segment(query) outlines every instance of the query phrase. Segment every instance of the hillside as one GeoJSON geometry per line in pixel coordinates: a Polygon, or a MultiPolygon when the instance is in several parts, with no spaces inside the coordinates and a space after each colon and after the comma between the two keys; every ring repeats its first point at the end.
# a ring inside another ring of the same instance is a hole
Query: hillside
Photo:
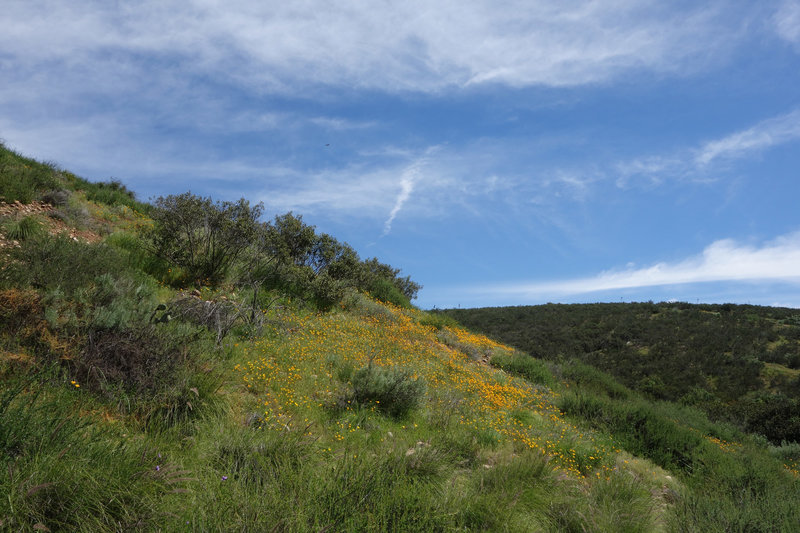
{"type": "Polygon", "coordinates": [[[746,431],[763,435],[776,444],[800,441],[800,313],[797,309],[761,307],[745,305],[695,305],[684,303],[632,303],[626,304],[545,305],[444,311],[465,325],[540,358],[555,361],[565,358],[575,358],[611,374],[626,385],[656,399],[676,401],[702,409],[714,418],[734,423],[746,431]]]}
{"type": "Polygon", "coordinates": [[[687,405],[652,400],[608,375],[571,357],[544,360],[463,328],[449,316],[421,311],[410,303],[420,286],[389,265],[360,257],[347,245],[287,214],[261,223],[261,209],[246,202],[217,202],[183,193],[142,204],[120,183],[95,184],[0,147],[0,233],[0,454],[1,468],[0,530],[17,531],[792,531],[800,521],[799,445],[774,446],[687,405]]]}

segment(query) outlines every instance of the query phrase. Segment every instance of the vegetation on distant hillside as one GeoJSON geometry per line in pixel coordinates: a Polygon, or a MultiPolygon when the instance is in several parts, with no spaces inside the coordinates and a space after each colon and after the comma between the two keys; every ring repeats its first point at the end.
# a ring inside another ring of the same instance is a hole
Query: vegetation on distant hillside
{"type": "MultiPolygon", "coordinates": [[[[800,447],[792,442],[769,444],[686,405],[652,400],[594,367],[567,356],[546,361],[466,330],[448,315],[422,312],[409,304],[420,286],[376,259],[361,260],[353,249],[289,213],[261,223],[259,206],[200,198],[187,193],[140,205],[121,184],[93,185],[47,164],[37,168],[55,182],[28,180],[14,206],[0,205],[0,335],[0,531],[567,531],[792,531],[800,521],[800,447]]],[[[760,368],[772,387],[780,387],[787,367],[771,361],[760,368]]],[[[762,415],[776,406],[768,397],[752,415],[764,423],[777,418],[762,415]]],[[[12,167],[36,163],[0,148],[12,167]]],[[[690,389],[696,400],[717,389],[690,389]]],[[[769,341],[776,350],[788,342],[780,337],[769,341]]],[[[583,342],[598,341],[575,327],[583,342]]],[[[0,171],[0,185],[12,181],[0,171]]],[[[797,325],[790,315],[782,324],[797,325]]]]}
{"type": "Polygon", "coordinates": [[[716,419],[734,422],[747,431],[762,434],[776,444],[786,441],[800,441],[800,314],[796,309],[769,308],[745,305],[695,305],[683,303],[632,303],[628,304],[544,305],[540,306],[450,310],[444,312],[470,327],[516,347],[536,357],[554,361],[567,357],[574,357],[610,373],[625,384],[654,398],[676,401],[699,407],[716,419]]]}

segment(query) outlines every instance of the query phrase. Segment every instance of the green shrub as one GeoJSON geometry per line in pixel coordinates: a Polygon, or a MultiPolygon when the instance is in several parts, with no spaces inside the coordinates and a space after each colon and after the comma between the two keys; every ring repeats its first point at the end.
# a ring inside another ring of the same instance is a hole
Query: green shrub
{"type": "Polygon", "coordinates": [[[112,180],[108,182],[88,183],[79,187],[85,191],[87,199],[99,203],[110,205],[125,205],[135,210],[139,210],[140,204],[136,201],[135,194],[129,190],[119,180],[112,180]]]}
{"type": "Polygon", "coordinates": [[[374,298],[380,301],[386,302],[404,308],[411,308],[410,300],[389,280],[382,278],[377,278],[369,285],[368,290],[369,294],[374,298]]]}
{"type": "Polygon", "coordinates": [[[343,404],[348,401],[362,407],[373,407],[395,418],[401,418],[405,416],[421,402],[425,389],[425,384],[421,378],[413,378],[409,371],[392,367],[390,368],[377,367],[370,364],[355,371],[350,380],[352,388],[352,394],[345,398],[343,404]]]}
{"type": "Polygon", "coordinates": [[[72,295],[80,287],[90,286],[96,277],[102,274],[115,273],[126,270],[117,252],[106,245],[95,245],[73,240],[67,235],[60,234],[54,237],[23,241],[22,246],[10,251],[11,260],[0,269],[0,284],[4,282],[18,286],[30,286],[42,290],[50,290],[60,288],[66,295],[72,295]]]}
{"type": "Polygon", "coordinates": [[[23,241],[39,237],[45,233],[44,227],[38,218],[29,215],[18,220],[14,220],[4,223],[4,229],[7,237],[12,240],[23,241]]]}
{"type": "Polygon", "coordinates": [[[212,202],[211,198],[202,198],[188,193],[157,198],[152,213],[154,227],[149,236],[149,246],[153,252],[171,263],[184,269],[195,284],[216,286],[223,281],[228,271],[237,259],[252,243],[257,234],[258,228],[257,220],[263,210],[263,205],[252,206],[243,198],[236,202],[212,202]]]}
{"type": "Polygon", "coordinates": [[[792,461],[796,462],[800,461],[800,443],[783,441],[780,446],[769,446],[769,454],[777,458],[782,461],[792,461]]]}
{"type": "Polygon", "coordinates": [[[520,352],[515,352],[511,354],[499,353],[491,357],[490,364],[512,374],[522,377],[531,383],[552,386],[554,382],[553,377],[547,365],[542,361],[529,356],[520,352]]]}

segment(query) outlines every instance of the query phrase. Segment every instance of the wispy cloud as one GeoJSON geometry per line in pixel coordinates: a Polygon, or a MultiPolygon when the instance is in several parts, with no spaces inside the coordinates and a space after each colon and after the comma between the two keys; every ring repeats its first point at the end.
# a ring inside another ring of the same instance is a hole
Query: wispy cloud
{"type": "Polygon", "coordinates": [[[695,181],[704,181],[709,179],[709,173],[714,170],[719,170],[720,165],[739,159],[750,157],[770,148],[795,141],[800,140],[800,108],[787,113],[764,120],[746,129],[704,143],[697,147],[689,148],[667,155],[655,155],[642,157],[617,163],[615,171],[617,185],[624,188],[634,179],[643,179],[650,184],[659,184],[667,179],[689,179],[695,181]]]}
{"type": "Polygon", "coordinates": [[[784,0],[780,7],[776,12],[773,18],[777,34],[785,40],[793,44],[800,50],[800,1],[796,0],[784,0]]]}
{"type": "Polygon", "coordinates": [[[740,158],[745,157],[756,151],[762,150],[800,138],[800,108],[789,113],[763,121],[748,129],[707,143],[698,150],[694,160],[697,166],[704,167],[715,160],[740,158]]]}
{"type": "Polygon", "coordinates": [[[43,63],[63,65],[62,75],[78,65],[84,83],[102,80],[105,74],[148,74],[145,79],[166,68],[206,76],[210,74],[248,88],[292,93],[321,86],[359,87],[389,91],[434,91],[473,84],[498,83],[519,87],[532,85],[567,86],[608,81],[634,69],[670,73],[700,67],[710,57],[726,51],[738,38],[739,17],[747,18],[748,2],[736,7],[736,17],[727,16],[731,6],[723,2],[673,10],[656,1],[572,2],[556,6],[548,1],[515,0],[500,9],[490,0],[426,2],[421,0],[376,5],[365,0],[342,4],[318,1],[254,3],[246,0],[206,1],[143,1],[125,8],[99,1],[72,3],[48,1],[12,3],[4,8],[5,32],[0,38],[0,47],[15,69],[34,71],[43,63]]]}
{"type": "Polygon", "coordinates": [[[613,290],[712,282],[731,282],[768,281],[800,284],[800,272],[797,267],[800,263],[800,232],[783,236],[759,246],[750,246],[727,239],[714,242],[700,254],[675,263],[659,263],[646,267],[606,271],[590,277],[567,280],[508,284],[477,288],[470,291],[488,294],[513,294],[523,299],[531,300],[613,290]]]}

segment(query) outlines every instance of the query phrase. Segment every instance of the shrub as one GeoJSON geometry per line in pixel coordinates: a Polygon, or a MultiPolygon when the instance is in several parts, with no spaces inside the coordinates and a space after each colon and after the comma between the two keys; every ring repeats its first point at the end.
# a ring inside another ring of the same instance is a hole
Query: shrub
{"type": "Polygon", "coordinates": [[[371,296],[381,301],[393,304],[399,307],[407,308],[412,307],[409,300],[390,280],[383,278],[377,278],[369,285],[368,290],[371,296]]]}
{"type": "Polygon", "coordinates": [[[155,254],[184,269],[196,285],[218,285],[225,277],[232,264],[252,242],[257,232],[257,220],[263,209],[261,203],[253,207],[243,198],[236,202],[214,202],[209,198],[201,198],[188,193],[160,197],[156,200],[151,214],[155,224],[149,236],[151,248],[155,254]]]}
{"type": "Polygon", "coordinates": [[[54,189],[43,193],[41,197],[42,201],[55,207],[63,207],[68,205],[71,196],[71,192],[65,189],[54,189]]]}
{"type": "Polygon", "coordinates": [[[325,272],[316,276],[311,284],[311,288],[313,296],[313,300],[316,307],[322,311],[329,311],[335,305],[341,301],[345,293],[345,289],[342,283],[334,279],[325,272]]]}
{"type": "Polygon", "coordinates": [[[169,302],[168,313],[192,323],[204,327],[216,335],[216,344],[220,344],[237,322],[243,320],[247,315],[247,309],[232,301],[225,299],[218,301],[204,300],[195,296],[181,294],[169,302]]]}
{"type": "Polygon", "coordinates": [[[424,381],[420,378],[413,378],[409,371],[392,367],[392,368],[375,367],[371,364],[355,371],[351,378],[352,394],[344,399],[363,407],[374,406],[380,411],[395,418],[401,418],[405,416],[413,409],[418,406],[423,396],[425,389],[424,381]]]}
{"type": "Polygon", "coordinates": [[[155,326],[148,325],[133,328],[90,331],[86,345],[80,357],[73,361],[75,378],[89,389],[114,394],[120,386],[128,392],[138,395],[152,395],[173,381],[176,368],[187,357],[187,352],[178,339],[172,339],[158,333],[155,326]]]}
{"type": "Polygon", "coordinates": [[[19,241],[22,241],[38,237],[45,233],[42,223],[36,217],[28,215],[18,220],[9,221],[4,224],[4,229],[8,238],[19,241]]]}
{"type": "Polygon", "coordinates": [[[37,289],[50,290],[60,287],[67,295],[71,295],[80,287],[91,285],[96,277],[102,274],[119,272],[125,269],[116,251],[105,245],[94,245],[72,240],[68,235],[61,234],[54,237],[24,241],[21,246],[10,251],[11,260],[4,267],[0,267],[0,282],[9,282],[14,285],[24,286],[29,285],[37,289]]]}

